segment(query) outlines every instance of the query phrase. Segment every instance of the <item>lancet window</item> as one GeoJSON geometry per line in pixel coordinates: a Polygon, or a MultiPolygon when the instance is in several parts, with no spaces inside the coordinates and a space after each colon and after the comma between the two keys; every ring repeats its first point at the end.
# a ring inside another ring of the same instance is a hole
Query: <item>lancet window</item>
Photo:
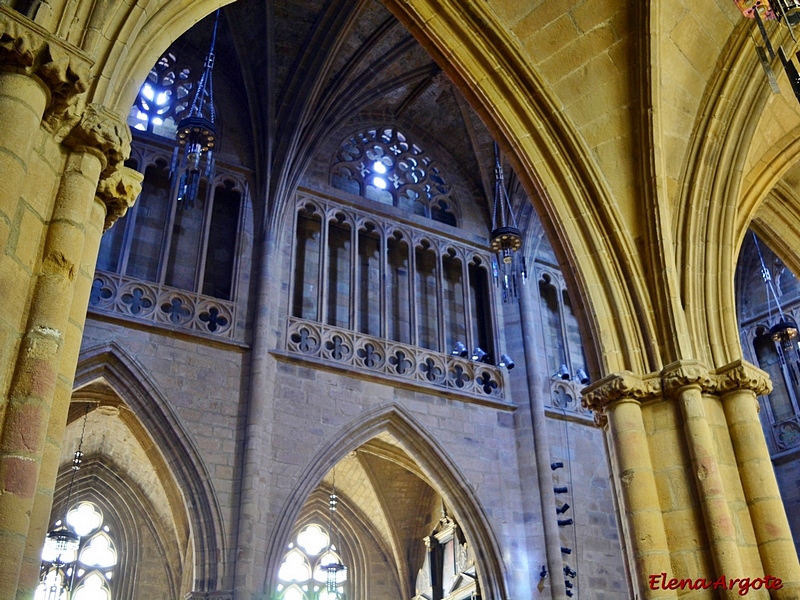
{"type": "Polygon", "coordinates": [[[218,165],[213,181],[202,180],[199,196],[193,208],[186,208],[177,201],[173,181],[170,175],[170,157],[158,149],[137,145],[134,157],[127,163],[144,174],[141,193],[134,207],[103,236],[98,261],[98,269],[201,294],[225,300],[233,300],[236,251],[246,185],[240,174],[218,165]]]}
{"type": "Polygon", "coordinates": [[[339,147],[331,167],[331,184],[338,189],[366,197],[377,202],[406,209],[410,212],[453,226],[457,226],[457,217],[451,195],[451,189],[437,163],[420,145],[410,140],[407,135],[393,127],[386,126],[364,130],[348,137],[339,147]]]}
{"type": "Polygon", "coordinates": [[[305,198],[300,201],[296,215],[296,231],[291,316],[448,354],[459,341],[469,349],[479,347],[489,354],[486,360],[490,362],[495,358],[494,311],[490,282],[490,257],[479,250],[408,226],[385,221],[376,216],[320,199],[305,198]]]}
{"type": "Polygon", "coordinates": [[[538,292],[548,371],[551,375],[551,393],[550,404],[557,408],[568,409],[583,413],[588,411],[581,406],[579,399],[579,391],[582,386],[589,383],[579,326],[566,286],[561,275],[558,271],[541,267],[537,269],[538,281],[538,292]]]}

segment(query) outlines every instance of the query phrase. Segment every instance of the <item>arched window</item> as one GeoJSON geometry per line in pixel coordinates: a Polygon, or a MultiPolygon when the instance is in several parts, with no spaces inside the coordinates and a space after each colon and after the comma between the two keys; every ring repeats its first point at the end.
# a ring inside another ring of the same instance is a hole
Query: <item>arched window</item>
{"type": "MultiPolygon", "coordinates": [[[[223,166],[217,169],[219,174],[214,182],[201,181],[199,196],[193,208],[186,208],[177,202],[166,156],[155,152],[147,155],[147,161],[141,170],[144,174],[141,193],[134,207],[102,238],[97,266],[99,270],[206,295],[225,300],[233,300],[236,250],[245,185],[238,176],[227,173],[223,166]]],[[[129,165],[136,166],[136,161],[131,161],[129,165]]]]}
{"type": "MultiPolygon", "coordinates": [[[[113,529],[107,522],[101,509],[93,503],[84,500],[66,513],[66,527],[80,537],[80,544],[74,569],[67,572],[67,576],[72,578],[72,600],[114,600],[115,569],[118,563],[118,557],[113,529]]],[[[34,600],[47,600],[48,581],[43,581],[37,589],[34,600]]],[[[45,564],[52,562],[58,557],[48,556],[45,551],[42,557],[45,564]]],[[[58,520],[54,525],[58,527],[63,523],[58,520]]]]}
{"type": "Polygon", "coordinates": [[[472,350],[477,347],[486,352],[485,363],[496,359],[493,297],[489,270],[490,258],[462,245],[410,227],[398,228],[396,224],[317,198],[299,201],[296,214],[291,316],[442,353],[449,353],[459,342],[472,350]]]}
{"type": "Polygon", "coordinates": [[[281,600],[337,600],[344,594],[348,571],[342,569],[337,576],[337,593],[329,593],[326,588],[327,576],[325,565],[334,563],[343,564],[342,558],[334,544],[330,545],[329,537],[323,526],[313,523],[303,528],[289,544],[278,574],[277,597],[281,600]]]}
{"type": "Polygon", "coordinates": [[[366,130],[349,137],[341,144],[333,160],[331,172],[331,183],[336,188],[371,199],[377,202],[406,209],[410,212],[453,226],[458,224],[451,196],[451,189],[437,164],[426,151],[409,139],[407,135],[392,127],[381,127],[366,130]]]}

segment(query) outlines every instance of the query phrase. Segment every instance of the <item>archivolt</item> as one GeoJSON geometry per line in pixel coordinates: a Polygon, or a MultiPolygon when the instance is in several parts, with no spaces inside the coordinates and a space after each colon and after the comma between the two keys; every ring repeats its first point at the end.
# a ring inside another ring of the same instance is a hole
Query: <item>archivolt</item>
{"type": "Polygon", "coordinates": [[[471,535],[470,542],[475,549],[483,595],[488,598],[506,598],[507,594],[499,547],[486,517],[472,491],[462,484],[465,478],[453,465],[446,453],[420,425],[398,405],[388,405],[363,414],[360,418],[341,431],[338,439],[314,457],[298,479],[300,483],[286,501],[280,512],[279,522],[272,534],[268,548],[265,590],[274,589],[274,579],[284,552],[285,544],[307,498],[320,483],[325,475],[346,455],[381,433],[387,432],[401,442],[408,453],[417,463],[431,486],[436,489],[454,511],[465,532],[471,535]]]}
{"type": "Polygon", "coordinates": [[[197,450],[164,396],[139,364],[114,342],[84,350],[80,355],[75,380],[76,389],[99,379],[103,380],[116,391],[152,438],[155,444],[164,455],[184,497],[184,506],[190,522],[195,551],[195,591],[216,591],[226,572],[221,534],[223,530],[221,511],[209,475],[197,450]]]}

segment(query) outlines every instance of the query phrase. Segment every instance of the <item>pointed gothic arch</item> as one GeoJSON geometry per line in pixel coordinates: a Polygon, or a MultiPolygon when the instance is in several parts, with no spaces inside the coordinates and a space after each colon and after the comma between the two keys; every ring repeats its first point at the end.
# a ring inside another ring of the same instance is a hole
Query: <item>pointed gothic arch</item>
{"type": "Polygon", "coordinates": [[[81,353],[76,372],[74,388],[78,389],[100,379],[109,385],[124,402],[163,455],[180,491],[194,546],[194,591],[208,592],[217,590],[225,579],[228,569],[222,541],[222,516],[216,494],[210,483],[211,478],[194,444],[165,397],[140,364],[115,343],[111,342],[86,349],[81,353]]]}
{"type": "MultiPolygon", "coordinates": [[[[430,0],[385,0],[385,5],[444,69],[485,122],[512,163],[542,219],[565,274],[576,305],[586,307],[579,313],[591,350],[586,353],[595,370],[605,373],[627,369],[643,373],[660,368],[657,345],[650,342],[658,338],[640,265],[623,257],[636,255],[634,243],[623,224],[621,214],[604,179],[572,123],[559,111],[557,100],[523,54],[518,41],[505,30],[491,8],[474,4],[444,5],[430,0]]],[[[226,0],[203,0],[189,4],[165,0],[154,10],[142,11],[118,39],[128,50],[126,54],[108,53],[94,67],[96,85],[89,93],[89,101],[104,104],[124,118],[153,64],[170,43],[202,18],[230,1],[226,0]]],[[[290,194],[280,193],[270,209],[269,223],[282,213],[290,194]]],[[[112,27],[121,17],[109,20],[112,27]]]]}
{"type": "Polygon", "coordinates": [[[397,404],[389,404],[364,413],[360,417],[341,429],[336,439],[316,455],[298,478],[299,483],[279,511],[278,522],[269,540],[263,592],[273,589],[284,547],[308,497],[319,485],[323,478],[342,458],[382,433],[390,434],[402,444],[404,449],[413,460],[424,480],[439,493],[453,509],[475,552],[481,590],[485,598],[505,598],[507,594],[506,578],[508,566],[503,564],[499,550],[499,545],[486,514],[473,491],[465,485],[467,479],[449,458],[447,453],[434,439],[410,414],[397,404]]]}

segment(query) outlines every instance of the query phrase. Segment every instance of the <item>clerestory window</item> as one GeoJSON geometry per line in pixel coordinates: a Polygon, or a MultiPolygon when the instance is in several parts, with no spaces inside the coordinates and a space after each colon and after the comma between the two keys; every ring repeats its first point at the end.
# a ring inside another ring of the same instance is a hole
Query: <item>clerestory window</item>
{"type": "Polygon", "coordinates": [[[450,354],[459,343],[469,350],[480,348],[485,352],[484,362],[493,364],[496,357],[493,317],[494,309],[490,281],[491,258],[479,250],[408,226],[404,226],[321,199],[302,199],[297,210],[291,313],[293,317],[442,353],[450,354]]]}
{"type": "Polygon", "coordinates": [[[168,52],[161,56],[150,72],[137,97],[128,118],[130,128],[174,139],[178,123],[187,109],[196,83],[193,79],[191,68],[180,62],[174,53],[168,52]]]}
{"type": "Polygon", "coordinates": [[[225,300],[232,300],[234,295],[235,260],[243,199],[246,186],[239,175],[219,166],[214,181],[202,180],[198,199],[193,208],[185,208],[177,200],[170,174],[168,157],[156,149],[136,144],[135,150],[140,159],[132,158],[127,164],[144,172],[142,191],[134,207],[103,236],[97,264],[101,270],[225,300]]]}
{"type": "Polygon", "coordinates": [[[331,172],[331,183],[336,188],[371,199],[377,202],[406,209],[410,212],[453,226],[457,226],[457,217],[451,195],[451,188],[435,160],[418,144],[410,140],[407,135],[393,127],[384,126],[365,130],[348,137],[339,147],[334,157],[331,172]]]}

